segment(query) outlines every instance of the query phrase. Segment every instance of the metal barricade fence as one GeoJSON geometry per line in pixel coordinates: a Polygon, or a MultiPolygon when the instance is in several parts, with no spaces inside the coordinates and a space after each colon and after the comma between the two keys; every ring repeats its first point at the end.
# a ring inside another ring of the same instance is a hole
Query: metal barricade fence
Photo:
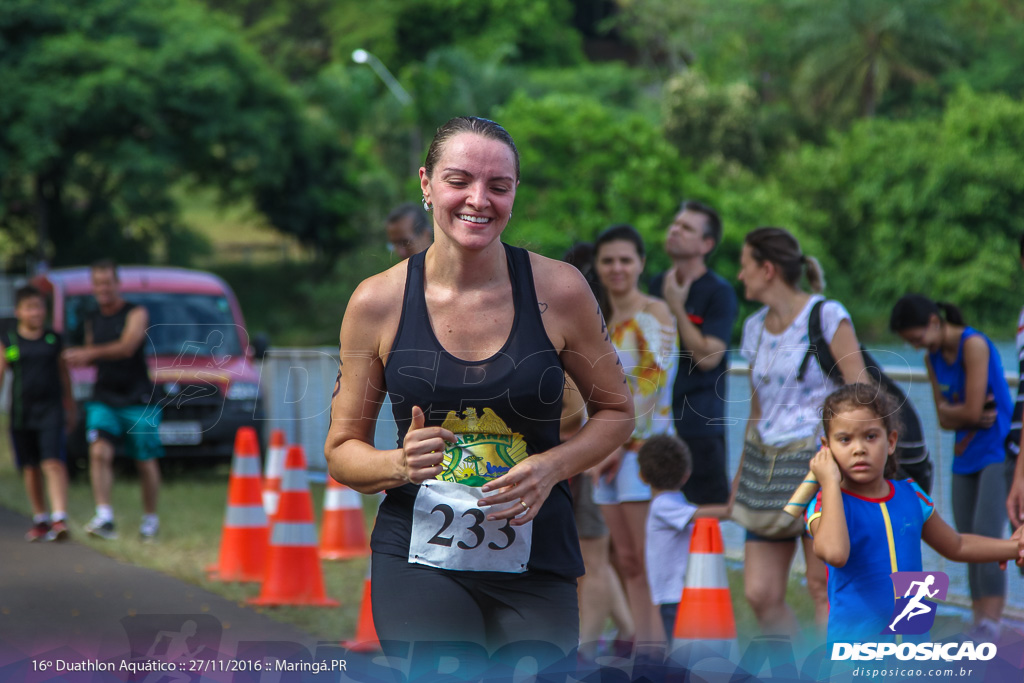
{"type": "MultiPolygon", "coordinates": [[[[339,365],[338,350],[328,347],[299,349],[279,349],[268,351],[263,363],[261,385],[266,421],[264,436],[266,442],[272,429],[283,428],[289,444],[300,444],[304,447],[312,476],[323,479],[327,463],[322,454],[330,420],[330,403],[339,365]]],[[[951,479],[950,475],[953,456],[952,433],[941,429],[936,417],[930,385],[925,371],[907,367],[887,368],[886,373],[901,385],[920,415],[934,467],[932,493],[937,512],[952,526],[951,479]]],[[[745,362],[733,360],[730,365],[727,381],[727,437],[728,469],[730,477],[734,476],[742,448],[750,395],[749,370],[745,362]]],[[[946,572],[950,577],[949,601],[966,605],[970,603],[966,577],[966,565],[950,562],[924,545],[923,556],[925,568],[946,572]]],[[[1024,580],[1012,566],[1008,571],[1007,613],[1024,619],[1024,580]]],[[[378,448],[395,448],[397,435],[389,403],[385,402],[380,411],[374,442],[378,448]]],[[[742,558],[744,531],[735,523],[724,523],[722,527],[727,556],[734,559],[742,558]]],[[[796,570],[802,571],[802,554],[797,552],[796,570]]],[[[1016,386],[1017,376],[1007,373],[1011,387],[1016,386]]]]}
{"type": "MultiPolygon", "coordinates": [[[[270,432],[275,429],[283,429],[288,445],[300,445],[304,448],[311,478],[322,482],[327,473],[324,446],[330,424],[330,405],[339,367],[339,357],[337,349],[330,347],[313,348],[270,349],[262,361],[260,388],[266,422],[262,430],[263,443],[269,443],[270,432]]],[[[395,448],[397,434],[389,403],[386,399],[381,409],[375,436],[375,445],[379,448],[395,448]]]]}

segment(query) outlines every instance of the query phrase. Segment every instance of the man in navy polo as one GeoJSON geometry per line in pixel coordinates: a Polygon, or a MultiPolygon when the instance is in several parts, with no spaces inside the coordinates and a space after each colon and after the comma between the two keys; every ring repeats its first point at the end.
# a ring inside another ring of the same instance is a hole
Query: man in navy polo
{"type": "Polygon", "coordinates": [[[726,470],[725,432],[725,414],[727,351],[738,309],[736,292],[728,282],[707,267],[707,259],[722,239],[722,224],[718,214],[710,207],[697,201],[684,201],[667,230],[665,248],[673,263],[673,268],[651,280],[650,292],[666,301],[677,320],[681,356],[673,392],[673,410],[677,435],[687,443],[693,455],[693,474],[682,489],[688,500],[696,504],[726,503],[731,491],[726,470]]]}

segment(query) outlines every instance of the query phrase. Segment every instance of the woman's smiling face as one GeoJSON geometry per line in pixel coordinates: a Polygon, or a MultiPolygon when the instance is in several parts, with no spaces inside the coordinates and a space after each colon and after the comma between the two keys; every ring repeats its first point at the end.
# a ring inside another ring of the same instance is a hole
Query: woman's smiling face
{"type": "Polygon", "coordinates": [[[425,169],[420,169],[421,187],[425,199],[432,204],[434,225],[446,239],[468,249],[482,249],[497,239],[506,226],[511,214],[517,185],[514,152],[503,142],[470,132],[454,135],[445,145],[431,176],[427,176],[425,169]]]}

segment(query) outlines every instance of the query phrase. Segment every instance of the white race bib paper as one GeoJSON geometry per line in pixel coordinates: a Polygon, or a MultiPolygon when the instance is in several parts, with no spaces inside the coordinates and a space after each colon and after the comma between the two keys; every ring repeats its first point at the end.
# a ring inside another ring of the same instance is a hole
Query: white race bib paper
{"type": "Polygon", "coordinates": [[[436,480],[429,480],[422,483],[415,501],[408,562],[449,570],[519,573],[526,571],[531,549],[533,522],[514,527],[506,520],[487,521],[487,515],[509,507],[522,507],[518,500],[503,506],[478,507],[478,501],[487,495],[478,488],[436,480]]]}

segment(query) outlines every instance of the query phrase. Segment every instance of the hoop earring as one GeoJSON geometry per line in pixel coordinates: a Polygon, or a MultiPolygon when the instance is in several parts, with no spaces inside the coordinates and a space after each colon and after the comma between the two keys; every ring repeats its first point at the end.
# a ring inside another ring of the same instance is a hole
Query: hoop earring
{"type": "Polygon", "coordinates": [[[508,219],[508,221],[511,221],[513,214],[513,213],[514,212],[510,211],[508,219]]]}
{"type": "Polygon", "coordinates": [[[422,205],[424,210],[428,212],[432,210],[432,204],[427,201],[424,195],[422,199],[422,205]]]}

